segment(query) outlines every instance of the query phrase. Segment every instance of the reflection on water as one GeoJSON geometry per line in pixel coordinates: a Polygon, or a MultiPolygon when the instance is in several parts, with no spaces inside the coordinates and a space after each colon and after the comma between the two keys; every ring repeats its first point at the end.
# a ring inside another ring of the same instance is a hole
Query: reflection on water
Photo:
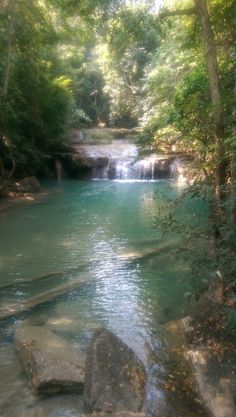
{"type": "Polygon", "coordinates": [[[37,307],[28,314],[24,314],[1,325],[0,331],[4,341],[0,351],[0,409],[9,411],[11,417],[19,417],[15,403],[11,404],[11,396],[17,398],[18,409],[35,406],[42,407],[44,416],[51,416],[56,409],[62,407],[60,398],[48,401],[36,400],[30,391],[12,345],[12,337],[16,327],[26,323],[46,326],[71,342],[75,347],[79,345],[86,351],[92,333],[97,326],[105,326],[112,330],[134,349],[147,364],[147,344],[158,345],[158,323],[171,319],[182,314],[183,304],[183,294],[189,289],[188,282],[189,275],[188,266],[177,261],[170,252],[164,252],[160,255],[136,260],[122,255],[137,252],[141,253],[152,249],[163,243],[163,238],[154,231],[152,226],[161,194],[156,193],[157,189],[173,197],[177,191],[174,186],[164,182],[155,183],[85,182],[64,181],[59,184],[51,183],[51,189],[55,188],[57,192],[42,203],[23,207],[9,212],[7,216],[0,218],[1,239],[0,244],[0,286],[24,281],[21,285],[0,291],[1,307],[22,301],[55,287],[77,279],[86,280],[87,284],[76,290],[62,296],[52,303],[37,307]],[[54,272],[58,273],[34,283],[29,282],[34,279],[54,272]]]}

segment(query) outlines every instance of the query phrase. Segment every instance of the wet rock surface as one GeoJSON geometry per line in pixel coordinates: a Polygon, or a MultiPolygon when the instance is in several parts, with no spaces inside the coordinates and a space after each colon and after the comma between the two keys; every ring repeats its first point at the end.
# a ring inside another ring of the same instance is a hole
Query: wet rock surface
{"type": "Polygon", "coordinates": [[[34,392],[44,394],[53,394],[61,392],[82,392],[84,385],[84,372],[82,360],[77,349],[72,348],[68,343],[44,327],[38,326],[23,326],[16,330],[15,340],[17,349],[19,353],[25,369],[34,392]]]}
{"type": "MultiPolygon", "coordinates": [[[[142,413],[136,413],[125,411],[121,412],[111,413],[107,413],[101,412],[94,414],[95,413],[86,416],[88,417],[94,417],[96,414],[96,417],[146,417],[146,414],[142,413]]],[[[83,417],[85,416],[80,416],[83,417]]]]}
{"type": "Polygon", "coordinates": [[[195,371],[195,376],[199,391],[199,392],[211,415],[215,417],[236,417],[236,406],[235,402],[236,382],[235,373],[236,369],[234,357],[229,358],[229,351],[227,354],[228,359],[225,358],[219,361],[206,350],[202,349],[196,350],[189,350],[188,355],[195,371]]]}
{"type": "Polygon", "coordinates": [[[125,412],[125,416],[129,412],[138,413],[142,408],[144,400],[147,377],[145,369],[142,363],[136,356],[134,352],[117,337],[112,333],[105,329],[98,329],[93,336],[88,353],[86,363],[85,392],[85,401],[86,405],[90,411],[115,412],[125,412]]]}
{"type": "Polygon", "coordinates": [[[57,410],[50,415],[50,417],[82,417],[80,413],[76,410],[65,408],[63,409],[61,409],[57,410]]]}
{"type": "Polygon", "coordinates": [[[141,159],[138,154],[138,149],[136,145],[128,139],[116,139],[107,144],[81,144],[75,143],[72,147],[73,151],[72,156],[73,163],[72,170],[75,174],[81,175],[87,171],[87,178],[129,180],[133,179],[140,180],[148,180],[176,178],[178,174],[175,155],[158,155],[154,154],[141,159]]]}
{"type": "Polygon", "coordinates": [[[27,177],[15,183],[15,187],[14,185],[15,191],[26,193],[32,193],[39,192],[41,188],[40,184],[36,177],[27,177]]]}
{"type": "MultiPolygon", "coordinates": [[[[197,322],[193,319],[187,317],[183,319],[169,322],[165,325],[165,329],[167,336],[167,342],[171,360],[177,360],[174,372],[172,372],[176,382],[179,374],[185,375],[184,380],[180,381],[185,391],[191,393],[190,397],[191,403],[202,405],[198,411],[205,414],[214,417],[232,417],[236,416],[235,392],[236,392],[236,376],[235,345],[223,338],[221,341],[215,332],[215,323],[212,329],[208,320],[197,322]]],[[[176,392],[176,384],[170,377],[167,383],[167,388],[176,392]]],[[[187,402],[187,395],[185,399],[185,405],[187,402]]]]}

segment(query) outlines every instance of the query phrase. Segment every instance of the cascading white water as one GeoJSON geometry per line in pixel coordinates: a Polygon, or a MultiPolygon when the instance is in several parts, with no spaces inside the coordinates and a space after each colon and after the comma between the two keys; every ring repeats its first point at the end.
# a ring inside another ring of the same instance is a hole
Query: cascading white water
{"type": "Polygon", "coordinates": [[[92,178],[97,179],[135,180],[151,180],[173,178],[177,175],[177,166],[174,158],[162,155],[151,155],[142,159],[139,158],[137,146],[124,140],[114,140],[111,144],[101,145],[79,145],[76,147],[79,154],[89,162],[92,168],[92,178]]]}

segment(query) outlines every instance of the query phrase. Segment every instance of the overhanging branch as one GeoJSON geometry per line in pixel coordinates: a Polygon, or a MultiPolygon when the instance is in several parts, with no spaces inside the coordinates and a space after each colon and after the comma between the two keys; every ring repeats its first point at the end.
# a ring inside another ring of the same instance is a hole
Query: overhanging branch
{"type": "Polygon", "coordinates": [[[160,17],[164,17],[179,16],[188,16],[196,14],[196,8],[194,7],[190,8],[177,10],[164,10],[160,12],[160,17]]]}

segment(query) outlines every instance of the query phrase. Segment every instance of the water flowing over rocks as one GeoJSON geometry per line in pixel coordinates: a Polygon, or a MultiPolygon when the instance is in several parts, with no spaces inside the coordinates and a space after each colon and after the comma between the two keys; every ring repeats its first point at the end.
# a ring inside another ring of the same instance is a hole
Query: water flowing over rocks
{"type": "Polygon", "coordinates": [[[85,403],[90,411],[115,412],[129,412],[138,413],[142,408],[145,396],[145,391],[147,379],[146,371],[142,362],[138,359],[133,351],[111,332],[105,329],[98,329],[93,336],[87,356],[86,365],[85,388],[85,403]]]}
{"type": "Polygon", "coordinates": [[[163,155],[152,155],[142,158],[139,157],[138,153],[138,149],[136,145],[124,139],[117,139],[108,144],[99,145],[89,144],[73,144],[73,154],[74,168],[77,164],[78,171],[84,170],[87,174],[89,178],[97,179],[124,180],[144,180],[167,179],[175,178],[177,175],[177,168],[175,156],[163,155]]]}
{"type": "Polygon", "coordinates": [[[46,328],[39,326],[23,326],[16,330],[15,338],[17,350],[18,350],[31,385],[33,389],[36,393],[47,394],[54,394],[60,392],[75,392],[82,392],[84,385],[84,372],[82,360],[78,350],[73,348],[65,341],[46,328]]]}

